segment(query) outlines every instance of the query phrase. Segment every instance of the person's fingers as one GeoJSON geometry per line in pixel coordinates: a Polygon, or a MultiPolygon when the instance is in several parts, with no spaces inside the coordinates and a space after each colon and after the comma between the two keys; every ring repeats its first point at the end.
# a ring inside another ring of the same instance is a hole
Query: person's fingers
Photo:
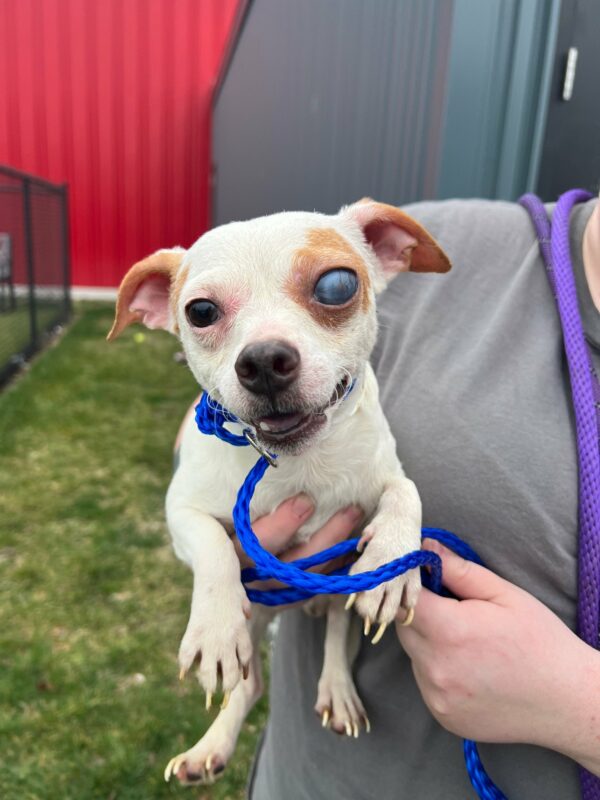
{"type": "MultiPolygon", "coordinates": [[[[346,540],[361,521],[364,513],[360,507],[353,505],[341,510],[329,519],[322,528],[318,531],[306,542],[291,548],[282,555],[282,560],[289,561],[307,557],[330,547],[339,542],[346,540]]],[[[331,567],[331,562],[328,566],[328,571],[331,567]]]]}
{"type": "Polygon", "coordinates": [[[314,511],[314,503],[308,495],[301,493],[282,502],[273,512],[254,521],[252,526],[263,547],[271,553],[277,554],[283,551],[300,528],[310,517],[314,511]]]}
{"type": "MultiPolygon", "coordinates": [[[[252,527],[264,548],[268,551],[277,554],[284,550],[298,530],[310,517],[314,511],[314,503],[308,495],[302,493],[285,500],[271,513],[256,520],[252,523],[252,527]]],[[[233,543],[242,567],[252,566],[252,562],[245,553],[238,538],[234,536],[233,543]]]]}
{"type": "Polygon", "coordinates": [[[399,638],[402,644],[407,640],[413,641],[416,635],[420,638],[437,638],[445,633],[454,626],[461,625],[457,616],[459,609],[459,601],[449,598],[439,596],[423,587],[419,595],[412,620],[409,625],[405,625],[407,613],[404,609],[400,609],[396,618],[396,625],[399,638]]]}
{"type": "Polygon", "coordinates": [[[424,539],[423,548],[437,553],[442,560],[442,575],[443,583],[458,599],[442,597],[424,588],[420,593],[414,613],[414,618],[409,626],[401,624],[406,621],[406,610],[399,611],[396,623],[399,640],[408,650],[418,644],[418,638],[430,640],[442,640],[462,635],[468,622],[461,610],[461,600],[478,600],[503,604],[503,598],[512,596],[512,592],[518,589],[489,570],[462,558],[442,545],[436,540],[424,539]]]}
{"type": "MultiPolygon", "coordinates": [[[[350,506],[338,512],[328,520],[322,528],[313,535],[309,541],[290,548],[281,555],[281,560],[287,562],[307,557],[330,547],[337,543],[346,539],[363,518],[363,510],[357,506],[350,506]]],[[[348,558],[344,556],[311,568],[311,572],[329,572],[342,566],[348,558]]],[[[279,588],[281,585],[277,580],[252,583],[252,588],[267,589],[279,588]]],[[[236,539],[236,548],[243,566],[248,566],[249,562],[244,553],[240,553],[241,548],[236,539]]]]}
{"type": "MultiPolygon", "coordinates": [[[[340,557],[311,568],[308,572],[317,573],[327,573],[342,567],[346,563],[347,559],[343,557],[340,557]]],[[[282,588],[285,584],[275,579],[269,579],[271,580],[256,581],[249,584],[250,588],[261,590],[269,590],[282,588]]],[[[303,604],[304,600],[299,602],[303,604]]]]}
{"type": "Polygon", "coordinates": [[[457,597],[463,599],[475,599],[491,601],[497,600],[510,589],[515,587],[486,568],[462,558],[445,547],[437,541],[425,538],[423,542],[423,548],[437,553],[442,558],[442,574],[443,584],[457,597]]]}
{"type": "MultiPolygon", "coordinates": [[[[292,547],[281,554],[281,561],[288,562],[307,557],[326,549],[341,541],[347,539],[352,531],[363,518],[363,510],[357,506],[350,506],[338,512],[326,522],[324,526],[312,536],[309,541],[292,547]]],[[[342,556],[311,568],[310,572],[329,572],[343,566],[347,560],[347,556],[342,556]]],[[[274,588],[282,585],[276,581],[260,583],[260,588],[274,588]]]]}
{"type": "MultiPolygon", "coordinates": [[[[364,511],[358,506],[349,506],[336,513],[306,542],[295,546],[286,550],[286,546],[314,511],[314,505],[311,499],[304,493],[283,501],[275,511],[254,521],[252,527],[263,547],[270,552],[281,556],[282,560],[287,562],[307,557],[328,548],[341,541],[346,540],[362,520],[364,511]]],[[[238,539],[234,537],[233,542],[242,568],[252,566],[252,562],[246,555],[238,539]]],[[[316,566],[313,571],[330,571],[343,565],[345,558],[341,558],[316,566]]],[[[280,585],[277,581],[265,581],[251,586],[264,589],[276,588],[280,585]]]]}
{"type": "Polygon", "coordinates": [[[242,569],[254,566],[254,562],[248,557],[243,549],[241,544],[238,538],[234,535],[232,539],[236,554],[240,563],[242,569]]]}
{"type": "Polygon", "coordinates": [[[420,651],[423,642],[423,638],[417,630],[411,626],[406,627],[402,626],[401,614],[395,621],[397,635],[401,645],[411,660],[415,658],[420,651]]]}

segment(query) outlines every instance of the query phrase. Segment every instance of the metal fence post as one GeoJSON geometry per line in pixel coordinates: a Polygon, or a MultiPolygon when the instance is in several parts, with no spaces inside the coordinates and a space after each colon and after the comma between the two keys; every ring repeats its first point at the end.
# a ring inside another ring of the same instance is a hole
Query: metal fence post
{"type": "Polygon", "coordinates": [[[68,317],[71,312],[70,279],[71,275],[70,254],[69,217],[69,199],[68,184],[63,184],[61,188],[62,194],[62,230],[63,252],[63,271],[64,299],[65,311],[68,317]]]}
{"type": "Polygon", "coordinates": [[[29,179],[25,178],[23,181],[23,207],[25,250],[29,290],[30,329],[31,343],[31,348],[34,349],[37,345],[38,338],[35,287],[35,274],[33,244],[31,204],[31,185],[29,179]]]}
{"type": "MultiPolygon", "coordinates": [[[[15,270],[9,264],[9,293],[12,289],[12,282],[17,274],[24,291],[9,296],[14,300],[7,304],[0,302],[0,387],[48,340],[57,326],[66,322],[71,314],[70,277],[69,197],[67,184],[59,185],[0,163],[0,211],[4,213],[5,207],[22,206],[19,215],[2,213],[2,227],[14,243],[12,253],[15,270]],[[47,265],[36,263],[37,254],[47,259],[47,265]],[[28,326],[23,318],[28,311],[28,326]],[[42,284],[36,284],[41,276],[42,284]]],[[[0,301],[6,280],[0,274],[0,301]]]]}

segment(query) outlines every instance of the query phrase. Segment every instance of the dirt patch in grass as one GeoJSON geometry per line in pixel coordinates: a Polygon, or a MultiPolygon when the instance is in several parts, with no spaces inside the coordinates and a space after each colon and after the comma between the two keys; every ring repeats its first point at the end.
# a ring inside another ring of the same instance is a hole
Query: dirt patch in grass
{"type": "Polygon", "coordinates": [[[254,710],[243,732],[234,761],[216,786],[195,791],[164,783],[161,775],[169,758],[194,743],[211,721],[202,708],[203,696],[192,678],[181,685],[177,678],[176,653],[188,616],[192,574],[172,556],[162,508],[171,470],[171,448],[182,415],[198,389],[187,369],[174,363],[177,341],[159,331],[137,338],[132,328],[110,346],[104,339],[113,315],[110,306],[80,305],[74,323],[61,342],[37,359],[30,370],[0,395],[0,736],[2,743],[0,796],[6,800],[144,800],[174,796],[225,800],[241,799],[257,734],[265,719],[265,700],[254,710]]]}

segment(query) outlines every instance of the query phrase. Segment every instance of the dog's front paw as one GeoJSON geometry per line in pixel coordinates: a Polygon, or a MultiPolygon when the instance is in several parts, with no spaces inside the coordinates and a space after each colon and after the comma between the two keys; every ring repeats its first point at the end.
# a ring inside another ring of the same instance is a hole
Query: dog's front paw
{"type": "MultiPolygon", "coordinates": [[[[418,568],[409,571],[372,589],[349,596],[346,608],[354,607],[364,620],[364,634],[368,636],[373,625],[379,626],[371,642],[375,644],[381,639],[386,628],[395,618],[400,608],[404,608],[407,613],[408,624],[411,619],[421,586],[420,573],[418,568]]],[[[364,532],[358,547],[365,547],[364,552],[350,570],[350,574],[371,571],[420,547],[420,534],[415,536],[415,546],[402,550],[391,544],[391,537],[381,536],[377,528],[369,526],[364,532]]]]}
{"type": "Polygon", "coordinates": [[[227,704],[231,692],[241,677],[247,677],[252,653],[252,647],[248,624],[250,606],[244,591],[241,586],[231,587],[225,592],[212,593],[194,599],[189,621],[179,649],[180,675],[181,679],[194,664],[198,664],[198,679],[206,694],[206,708],[210,707],[213,695],[220,683],[224,693],[223,706],[227,704]]]}

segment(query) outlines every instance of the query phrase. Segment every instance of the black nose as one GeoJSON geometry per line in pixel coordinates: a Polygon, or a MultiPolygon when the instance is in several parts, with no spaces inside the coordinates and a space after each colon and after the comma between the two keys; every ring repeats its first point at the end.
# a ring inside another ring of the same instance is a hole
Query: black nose
{"type": "Polygon", "coordinates": [[[235,369],[241,384],[254,394],[260,394],[273,395],[286,389],[294,382],[298,375],[300,363],[300,355],[296,348],[282,341],[263,341],[247,345],[240,353],[235,364],[235,369]]]}

